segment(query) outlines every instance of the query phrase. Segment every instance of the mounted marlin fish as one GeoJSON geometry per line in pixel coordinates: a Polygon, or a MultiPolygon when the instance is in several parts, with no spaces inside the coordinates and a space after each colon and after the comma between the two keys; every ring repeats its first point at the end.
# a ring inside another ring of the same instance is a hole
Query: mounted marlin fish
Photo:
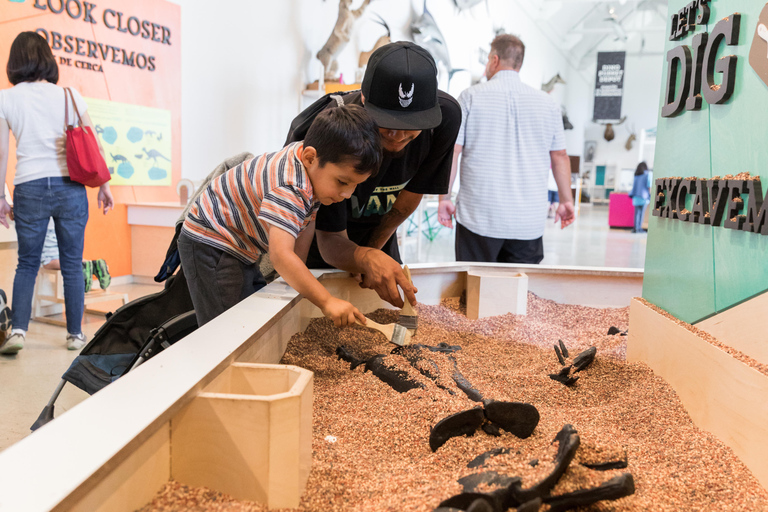
{"type": "Polygon", "coordinates": [[[427,8],[427,1],[424,0],[424,5],[423,14],[409,25],[415,42],[426,49],[439,64],[440,61],[448,72],[448,79],[449,83],[454,73],[464,69],[454,69],[451,65],[450,57],[444,37],[437,25],[433,17],[427,8]]]}

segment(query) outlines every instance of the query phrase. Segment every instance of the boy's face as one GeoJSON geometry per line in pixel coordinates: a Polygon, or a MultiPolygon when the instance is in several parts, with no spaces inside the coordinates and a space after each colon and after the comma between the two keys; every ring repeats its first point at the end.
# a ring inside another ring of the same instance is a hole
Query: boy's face
{"type": "Polygon", "coordinates": [[[305,147],[301,159],[306,168],[312,184],[315,198],[324,205],[328,205],[350,198],[357,185],[363,182],[369,177],[371,173],[361,174],[356,171],[353,165],[344,163],[339,164],[327,163],[321,167],[315,149],[311,147],[305,147]]]}

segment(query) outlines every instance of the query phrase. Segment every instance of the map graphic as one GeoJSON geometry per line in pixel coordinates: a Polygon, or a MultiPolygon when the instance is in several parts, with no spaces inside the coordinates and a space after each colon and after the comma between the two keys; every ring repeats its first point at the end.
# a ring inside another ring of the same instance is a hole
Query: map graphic
{"type": "Polygon", "coordinates": [[[112,176],[110,185],[153,186],[171,186],[171,110],[166,110],[89,98],[85,98],[88,108],[88,112],[94,125],[96,134],[105,152],[107,165],[112,176]]]}

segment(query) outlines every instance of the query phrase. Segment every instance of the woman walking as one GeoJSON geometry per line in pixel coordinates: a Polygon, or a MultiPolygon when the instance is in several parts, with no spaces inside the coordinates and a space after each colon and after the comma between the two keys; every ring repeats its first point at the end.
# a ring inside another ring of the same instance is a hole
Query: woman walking
{"type": "MultiPolygon", "coordinates": [[[[12,88],[0,91],[0,184],[5,182],[9,148],[9,131],[13,132],[17,144],[13,199],[13,212],[18,240],[18,263],[14,280],[12,300],[12,329],[0,347],[0,354],[14,354],[23,348],[30,318],[35,281],[38,271],[49,218],[53,218],[59,247],[61,272],[63,277],[67,328],[66,345],[69,350],[78,350],[86,344],[81,325],[84,307],[84,284],[82,266],[85,227],[88,219],[88,204],[85,186],[70,180],[66,162],[66,124],[74,124],[74,119],[65,119],[65,90],[57,85],[59,74],[55,59],[45,39],[35,32],[23,32],[16,37],[10,49],[7,72],[12,88]]],[[[107,182],[99,188],[98,201],[105,214],[113,207],[113,199],[107,182]]],[[[82,115],[83,125],[92,126],[85,102],[77,91],[72,90],[75,104],[82,115]]],[[[9,227],[6,217],[12,212],[6,198],[3,194],[0,198],[0,224],[9,227]]]]}
{"type": "Polygon", "coordinates": [[[645,162],[641,162],[637,167],[634,176],[633,187],[629,195],[631,199],[635,210],[634,225],[633,233],[643,233],[642,224],[646,208],[650,201],[651,172],[645,162]]]}

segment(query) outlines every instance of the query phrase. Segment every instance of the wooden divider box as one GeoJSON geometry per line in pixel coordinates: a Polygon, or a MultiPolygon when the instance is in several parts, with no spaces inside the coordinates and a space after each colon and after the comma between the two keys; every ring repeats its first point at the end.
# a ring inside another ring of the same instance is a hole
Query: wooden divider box
{"type": "Polygon", "coordinates": [[[479,269],[467,271],[467,318],[475,319],[510,313],[525,316],[527,309],[528,276],[524,273],[501,272],[490,270],[479,269]]]}
{"type": "Polygon", "coordinates": [[[294,508],[298,506],[311,468],[312,446],[312,372],[295,366],[242,363],[234,363],[225,370],[171,421],[171,473],[174,480],[193,486],[204,486],[243,499],[267,504],[271,508],[294,508]]]}

